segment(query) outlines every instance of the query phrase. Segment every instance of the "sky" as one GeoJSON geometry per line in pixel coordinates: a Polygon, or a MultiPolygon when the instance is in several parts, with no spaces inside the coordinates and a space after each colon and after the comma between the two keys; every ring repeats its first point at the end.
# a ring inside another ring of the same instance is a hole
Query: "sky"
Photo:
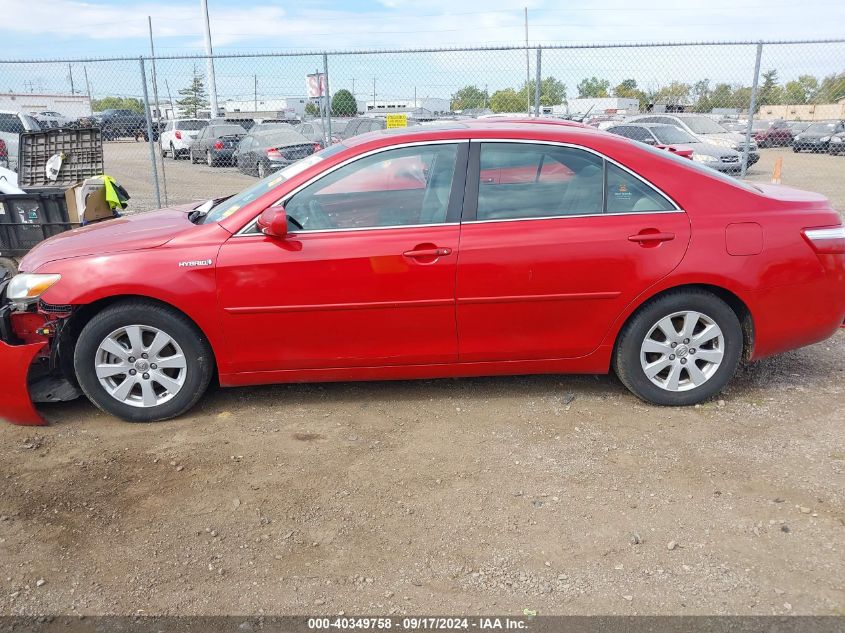
{"type": "MultiPolygon", "coordinates": [[[[477,4],[444,0],[273,1],[208,0],[214,53],[229,54],[364,49],[521,45],[525,41],[524,6],[528,7],[528,41],[533,45],[845,38],[845,1],[808,0],[799,4],[792,0],[687,0],[675,3],[623,0],[582,1],[564,9],[559,1],[525,0],[515,3],[490,0],[477,4]]],[[[104,57],[149,55],[147,16],[151,16],[157,56],[197,55],[205,51],[199,0],[142,1],[0,0],[0,60],[104,57]]],[[[374,78],[377,97],[448,96],[468,82],[493,90],[525,81],[525,52],[508,52],[330,57],[332,88],[354,88],[357,96],[372,96],[374,78]]],[[[754,47],[727,48],[591,49],[580,51],[547,51],[543,57],[543,75],[555,75],[567,84],[570,97],[579,79],[596,74],[616,82],[633,75],[643,87],[707,78],[714,82],[749,83],[754,61],[754,47]]],[[[68,91],[72,74],[75,90],[80,90],[87,72],[94,96],[107,94],[140,95],[138,63],[133,61],[93,64],[17,64],[0,63],[0,91],[68,91]]],[[[273,96],[304,93],[304,74],[323,66],[320,56],[276,58],[239,58],[217,62],[217,85],[222,98],[252,98],[273,96]]],[[[776,67],[784,81],[806,72],[819,75],[845,70],[845,46],[839,45],[766,48],[762,67],[776,67]]],[[[205,61],[163,59],[157,63],[160,89],[174,93],[188,82],[193,71],[205,72],[205,61]]],[[[528,71],[534,73],[536,60],[532,51],[528,71]]]]}

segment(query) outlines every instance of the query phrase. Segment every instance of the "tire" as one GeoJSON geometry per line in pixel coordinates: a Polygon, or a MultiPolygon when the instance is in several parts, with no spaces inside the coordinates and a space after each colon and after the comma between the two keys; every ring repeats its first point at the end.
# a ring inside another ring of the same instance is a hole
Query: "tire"
{"type": "Polygon", "coordinates": [[[174,143],[170,143],[170,153],[172,160],[176,161],[179,159],[179,155],[173,144],[174,143]]]}
{"type": "Polygon", "coordinates": [[[4,257],[0,257],[0,281],[6,276],[10,278],[17,274],[18,270],[17,262],[13,259],[4,257]]]}
{"type": "Polygon", "coordinates": [[[160,145],[160,157],[163,159],[167,157],[167,153],[164,147],[165,146],[160,145]]]}
{"type": "Polygon", "coordinates": [[[112,305],[93,317],[82,330],[76,343],[73,360],[76,377],[83,392],[99,409],[129,422],[152,422],[177,417],[192,408],[205,392],[212,377],[214,364],[212,350],[206,338],[186,316],[168,307],[141,300],[131,300],[112,305]],[[156,342],[162,334],[169,342],[156,353],[156,342]],[[96,365],[112,367],[99,378],[96,365]],[[147,359],[137,357],[138,352],[150,354],[147,359]],[[169,367],[155,367],[156,361],[169,367]],[[130,333],[134,333],[134,344],[129,340],[130,333]]]}
{"type": "Polygon", "coordinates": [[[699,403],[717,394],[735,374],[743,352],[743,333],[739,320],[731,308],[718,297],[707,291],[690,289],[670,292],[646,303],[632,316],[619,335],[613,357],[613,367],[620,380],[634,395],[649,403],[665,406],[684,406],[699,403]],[[647,375],[644,365],[650,365],[653,371],[657,370],[653,380],[647,375]],[[674,336],[665,335],[661,323],[667,328],[674,327],[674,336]],[[683,329],[692,325],[694,335],[690,336],[683,329]],[[700,316],[686,319],[684,315],[696,313],[700,316]],[[717,326],[720,335],[714,336],[713,325],[717,326]],[[691,368],[696,368],[695,377],[700,382],[696,384],[691,368]],[[701,347],[694,348],[697,338],[701,347]]]}
{"type": "Polygon", "coordinates": [[[793,149],[792,147],[794,153],[799,153],[800,150],[798,146],[793,145],[793,149]]]}

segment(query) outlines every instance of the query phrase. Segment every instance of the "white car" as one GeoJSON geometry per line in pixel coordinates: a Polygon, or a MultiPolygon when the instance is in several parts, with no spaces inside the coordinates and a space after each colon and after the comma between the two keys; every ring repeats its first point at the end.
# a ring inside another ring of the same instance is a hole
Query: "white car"
{"type": "Polygon", "coordinates": [[[208,120],[191,118],[169,120],[160,135],[160,144],[162,157],[169,155],[176,161],[181,156],[187,157],[193,140],[197,138],[199,132],[207,126],[209,122],[208,120]]]}
{"type": "Polygon", "coordinates": [[[67,126],[70,122],[69,118],[56,111],[41,111],[43,112],[32,113],[33,117],[38,121],[42,128],[57,128],[67,126]]]}
{"type": "Polygon", "coordinates": [[[20,134],[29,131],[37,131],[41,129],[37,120],[28,114],[12,111],[0,110],[0,146],[0,166],[4,166],[13,171],[17,171],[19,140],[20,134]]]}

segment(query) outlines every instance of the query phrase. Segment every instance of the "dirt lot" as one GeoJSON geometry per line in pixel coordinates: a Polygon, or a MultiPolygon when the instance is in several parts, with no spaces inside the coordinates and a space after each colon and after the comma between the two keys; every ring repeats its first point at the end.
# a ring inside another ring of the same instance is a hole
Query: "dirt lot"
{"type": "Polygon", "coordinates": [[[845,614],[845,395],[844,330],[830,341],[746,368],[719,400],[695,408],[665,409],[642,405],[612,377],[533,377],[264,387],[213,392],[191,416],[156,425],[132,425],[111,419],[84,402],[48,407],[49,428],[1,427],[0,458],[5,467],[0,495],[0,613],[240,614],[253,613],[485,613],[537,609],[542,613],[642,613],[845,614]]]}
{"type": "MultiPolygon", "coordinates": [[[[845,156],[831,156],[824,154],[794,153],[788,148],[761,149],[761,160],[748,171],[748,179],[770,183],[773,168],[777,157],[784,157],[782,179],[783,184],[824,193],[840,213],[845,213],[845,156]]],[[[174,204],[230,194],[240,190],[257,180],[231,167],[219,167],[211,168],[204,164],[193,165],[187,160],[174,161],[167,157],[163,163],[169,202],[174,204]]],[[[126,187],[132,197],[129,211],[145,211],[156,207],[147,144],[127,141],[105,143],[105,159],[106,171],[126,187]]]]}
{"type": "MultiPolygon", "coordinates": [[[[745,368],[720,399],[692,409],[659,408],[641,404],[612,377],[534,377],[286,386],[213,391],[188,417],[154,425],[132,425],[109,418],[84,401],[44,408],[52,426],[41,428],[0,426],[0,614],[80,613],[85,614],[496,613],[535,609],[544,614],[772,614],[845,614],[845,329],[830,341],[745,368]]],[[[181,163],[168,171],[171,188],[178,182],[203,190],[198,177],[209,168],[181,163]]],[[[250,178],[215,169],[217,191],[250,178]]],[[[143,154],[126,174],[110,170],[132,190],[132,173],[141,174],[143,154]]],[[[827,164],[831,157],[801,156],[794,159],[827,164]]]]}

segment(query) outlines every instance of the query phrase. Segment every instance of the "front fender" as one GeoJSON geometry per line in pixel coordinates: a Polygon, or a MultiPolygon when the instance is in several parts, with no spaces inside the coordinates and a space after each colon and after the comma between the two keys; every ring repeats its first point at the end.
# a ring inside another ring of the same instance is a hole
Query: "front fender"
{"type": "Polygon", "coordinates": [[[12,346],[0,340],[0,420],[19,425],[46,425],[47,423],[35,408],[29,394],[27,380],[29,369],[34,359],[46,344],[41,342],[17,346],[12,346]]]}

